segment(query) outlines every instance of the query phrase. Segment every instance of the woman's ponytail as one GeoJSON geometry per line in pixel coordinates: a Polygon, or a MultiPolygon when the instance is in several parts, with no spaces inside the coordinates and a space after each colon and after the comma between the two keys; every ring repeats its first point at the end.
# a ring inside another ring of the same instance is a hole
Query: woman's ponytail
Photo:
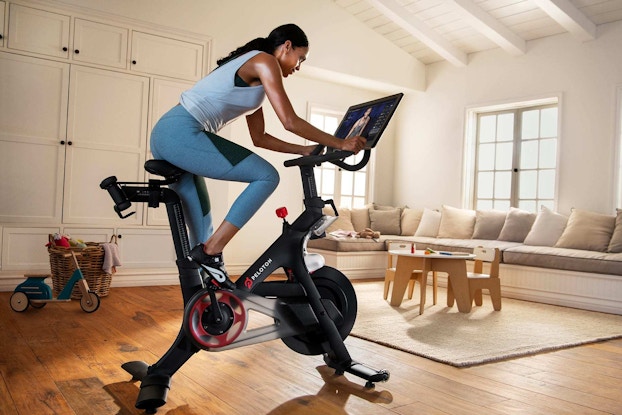
{"type": "Polygon", "coordinates": [[[304,32],[296,24],[287,24],[278,27],[271,32],[267,38],[260,37],[253,40],[238,48],[225,57],[217,60],[217,65],[220,66],[243,54],[253,50],[257,50],[272,54],[277,47],[289,40],[291,41],[293,47],[308,47],[308,40],[304,32]]]}

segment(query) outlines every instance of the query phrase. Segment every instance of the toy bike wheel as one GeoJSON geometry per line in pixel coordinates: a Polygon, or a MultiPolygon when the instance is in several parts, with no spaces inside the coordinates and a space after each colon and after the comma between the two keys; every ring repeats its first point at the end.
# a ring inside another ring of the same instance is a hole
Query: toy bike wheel
{"type": "Polygon", "coordinates": [[[10,305],[13,310],[17,312],[23,312],[28,308],[29,304],[29,300],[26,294],[20,291],[15,291],[12,295],[10,299],[10,305]]]}
{"type": "Polygon", "coordinates": [[[47,303],[45,302],[34,302],[30,301],[29,304],[32,307],[36,309],[40,309],[46,306],[47,303]]]}
{"type": "Polygon", "coordinates": [[[94,292],[89,291],[86,295],[81,297],[80,302],[81,307],[85,312],[90,313],[96,311],[99,307],[100,303],[100,299],[98,295],[94,292]]]}
{"type": "MultiPolygon", "coordinates": [[[[355,322],[357,310],[357,300],[355,291],[347,277],[339,271],[333,268],[325,266],[313,273],[313,280],[319,292],[322,299],[331,301],[340,313],[342,317],[335,324],[342,338],[345,339],[349,334],[355,322]]],[[[319,330],[295,336],[283,338],[282,341],[291,349],[298,353],[308,355],[319,355],[327,352],[324,346],[327,339],[325,335],[319,330]]]]}

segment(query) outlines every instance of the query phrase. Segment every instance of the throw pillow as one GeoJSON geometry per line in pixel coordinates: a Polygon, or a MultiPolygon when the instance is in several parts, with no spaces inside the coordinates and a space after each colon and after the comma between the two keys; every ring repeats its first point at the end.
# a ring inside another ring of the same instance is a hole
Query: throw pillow
{"type": "MultiPolygon", "coordinates": [[[[351,213],[350,209],[346,208],[339,208],[338,210],[339,216],[337,216],[337,220],[330,225],[326,230],[326,233],[329,233],[338,230],[354,231],[355,230],[352,224],[351,219],[351,213]]],[[[325,215],[334,216],[334,212],[331,207],[326,207],[322,210],[325,215]]]]}
{"type": "Polygon", "coordinates": [[[523,242],[530,230],[535,220],[537,215],[533,213],[512,207],[508,213],[503,227],[497,240],[513,242],[523,242]]]}
{"type": "Polygon", "coordinates": [[[438,236],[440,238],[465,239],[471,239],[473,233],[476,217],[476,212],[473,210],[461,209],[445,205],[442,205],[441,218],[439,227],[438,236]]]}
{"type": "Polygon", "coordinates": [[[369,213],[371,224],[371,230],[380,232],[383,235],[400,235],[400,229],[401,209],[394,209],[392,210],[370,210],[369,213]]]}
{"type": "Polygon", "coordinates": [[[554,212],[545,206],[542,206],[541,210],[538,214],[534,223],[530,231],[524,241],[524,245],[541,246],[545,246],[550,247],[554,246],[562,234],[566,226],[569,217],[558,213],[554,212]]]}
{"type": "Polygon", "coordinates": [[[441,219],[441,212],[425,208],[423,212],[421,220],[416,232],[415,231],[415,236],[432,237],[437,237],[441,219]]]}
{"type": "Polygon", "coordinates": [[[401,222],[401,236],[413,236],[415,233],[420,223],[423,213],[423,209],[414,209],[406,208],[402,211],[401,222]]]}
{"type": "Polygon", "coordinates": [[[370,228],[371,225],[369,213],[370,208],[369,210],[366,206],[365,208],[361,208],[351,209],[351,221],[355,231],[360,232],[364,231],[366,228],[370,228]]]}
{"type": "Polygon", "coordinates": [[[566,228],[557,242],[555,247],[605,252],[608,248],[616,221],[616,217],[599,213],[577,209],[573,209],[569,218],[566,228]]]}
{"type": "Polygon", "coordinates": [[[477,210],[476,215],[476,219],[472,239],[477,239],[496,240],[499,236],[505,222],[507,214],[505,211],[493,210],[477,210]]]}
{"type": "Polygon", "coordinates": [[[614,231],[608,248],[608,252],[617,253],[622,253],[622,209],[616,209],[617,214],[615,224],[614,231]]]}

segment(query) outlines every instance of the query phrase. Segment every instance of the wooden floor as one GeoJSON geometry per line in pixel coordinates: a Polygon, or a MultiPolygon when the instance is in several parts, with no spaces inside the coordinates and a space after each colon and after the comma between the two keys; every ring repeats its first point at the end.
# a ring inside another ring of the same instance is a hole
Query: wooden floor
{"type": "MultiPolygon", "coordinates": [[[[299,356],[278,340],[225,352],[199,352],[174,376],[167,404],[158,410],[159,414],[293,415],[386,414],[488,414],[622,414],[622,339],[481,366],[459,369],[351,337],[345,340],[354,359],[391,371],[391,380],[366,390],[361,380],[350,375],[335,377],[319,357],[299,356]]],[[[134,414],[143,412],[134,408],[139,385],[119,366],[126,361],[141,360],[153,363],[166,351],[178,332],[181,319],[182,304],[178,286],[156,287],[112,288],[109,296],[102,299],[100,309],[91,314],[83,313],[78,302],[50,304],[39,310],[30,308],[24,313],[13,312],[8,304],[11,293],[0,293],[0,414],[134,414]]]]}

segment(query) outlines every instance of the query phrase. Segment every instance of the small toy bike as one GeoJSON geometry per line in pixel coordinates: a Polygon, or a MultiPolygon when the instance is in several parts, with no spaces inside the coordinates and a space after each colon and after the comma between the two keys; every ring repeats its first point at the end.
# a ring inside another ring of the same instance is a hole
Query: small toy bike
{"type": "Polygon", "coordinates": [[[76,256],[81,254],[71,252],[64,255],[66,257],[72,256],[75,264],[76,268],[71,277],[67,283],[56,298],[53,297],[51,288],[43,280],[49,276],[48,274],[30,275],[26,275],[26,281],[18,285],[15,289],[10,299],[10,305],[13,310],[17,312],[23,312],[27,309],[29,305],[35,308],[43,308],[48,302],[67,302],[71,301],[71,294],[76,282],[82,294],[80,301],[81,308],[87,313],[91,313],[97,310],[100,304],[100,299],[97,293],[90,291],[88,284],[80,268],[76,256]]]}

